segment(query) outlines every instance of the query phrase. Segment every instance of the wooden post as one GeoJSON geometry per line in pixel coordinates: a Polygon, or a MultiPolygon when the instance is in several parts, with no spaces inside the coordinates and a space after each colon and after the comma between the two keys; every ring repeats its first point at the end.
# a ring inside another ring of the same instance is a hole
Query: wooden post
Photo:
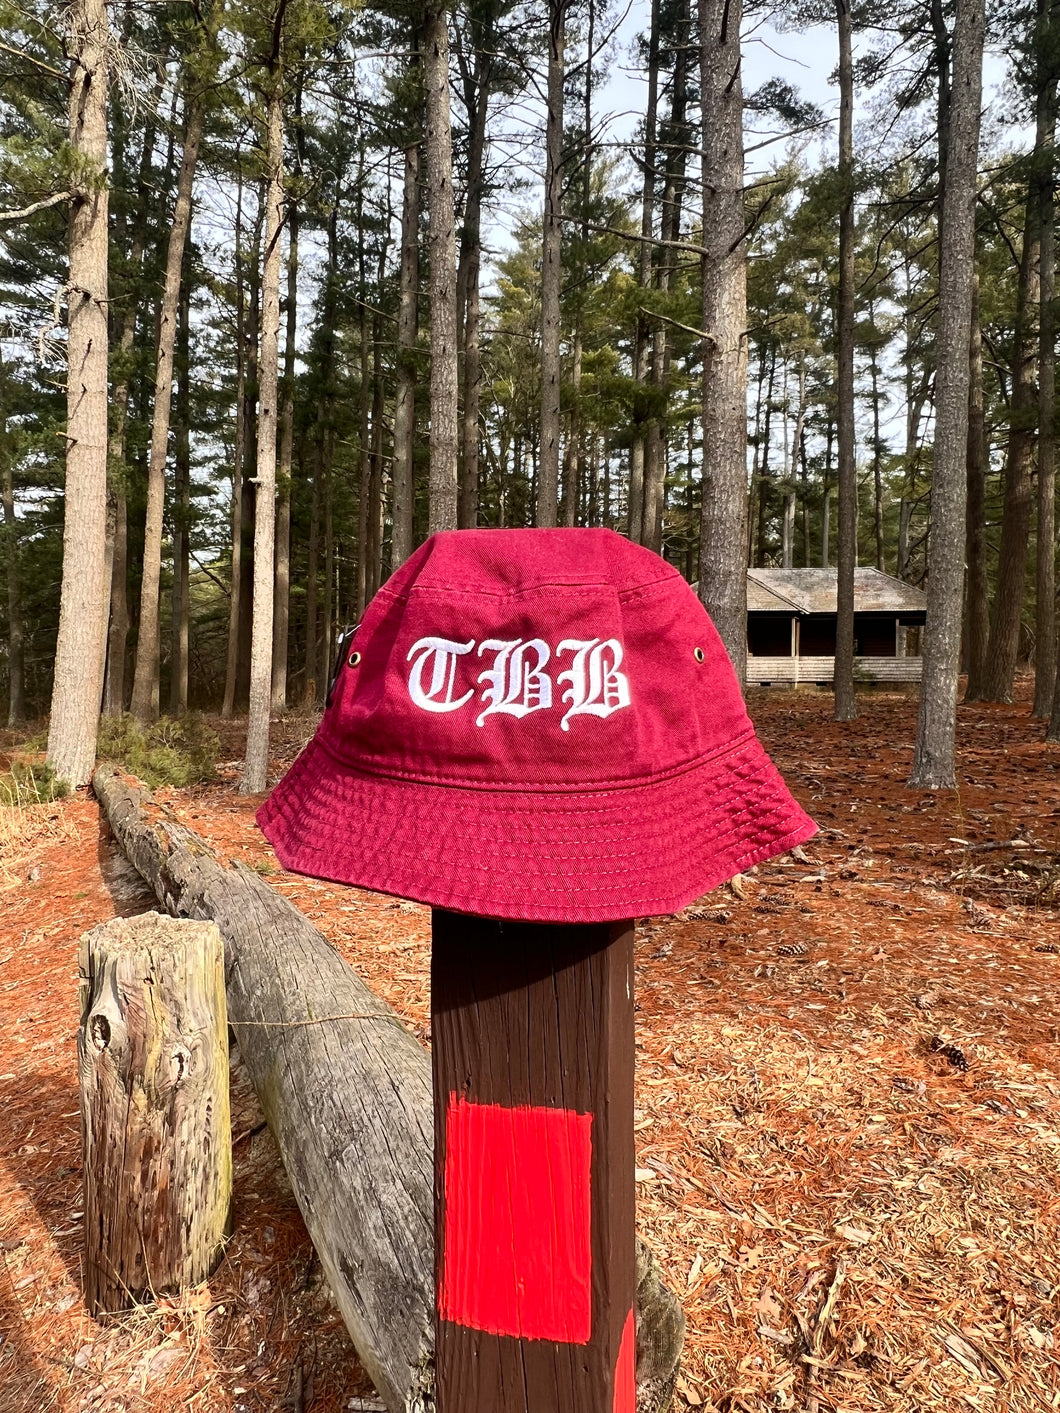
{"type": "Polygon", "coordinates": [[[229,1227],[232,1176],[227,1029],[223,947],[216,923],[178,920],[152,913],[134,918],[113,920],[82,937],[80,955],[82,1022],[78,1040],[83,1143],[87,1305],[93,1315],[125,1309],[140,1300],[193,1285],[206,1278],[218,1264],[229,1227]]]}
{"type": "Polygon", "coordinates": [[[502,922],[438,911],[433,912],[432,1045],[435,1109],[436,1300],[437,1306],[436,1385],[437,1413],[634,1413],[636,1403],[634,1314],[633,923],[568,926],[502,922]]]}

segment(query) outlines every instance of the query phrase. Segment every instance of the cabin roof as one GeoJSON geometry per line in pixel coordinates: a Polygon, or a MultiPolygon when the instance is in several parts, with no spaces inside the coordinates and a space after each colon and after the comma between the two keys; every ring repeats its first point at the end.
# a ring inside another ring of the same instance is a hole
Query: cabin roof
{"type": "MultiPolygon", "coordinates": [[[[837,572],[835,568],[765,569],[748,569],[747,604],[748,612],[765,612],[809,614],[829,614],[837,612],[837,572]]],[[[923,591],[877,569],[861,567],[855,569],[854,608],[856,613],[924,614],[928,597],[923,591]]]]}

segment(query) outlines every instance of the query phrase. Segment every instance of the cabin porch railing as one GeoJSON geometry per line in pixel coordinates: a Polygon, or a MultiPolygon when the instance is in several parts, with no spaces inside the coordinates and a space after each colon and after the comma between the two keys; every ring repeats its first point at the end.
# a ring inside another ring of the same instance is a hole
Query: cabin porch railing
{"type": "MultiPolygon", "coordinates": [[[[802,657],[747,656],[747,680],[749,684],[831,684],[834,676],[834,656],[802,657]]],[[[870,683],[893,683],[920,682],[922,674],[922,657],[886,657],[860,656],[855,659],[855,681],[870,683]]]]}

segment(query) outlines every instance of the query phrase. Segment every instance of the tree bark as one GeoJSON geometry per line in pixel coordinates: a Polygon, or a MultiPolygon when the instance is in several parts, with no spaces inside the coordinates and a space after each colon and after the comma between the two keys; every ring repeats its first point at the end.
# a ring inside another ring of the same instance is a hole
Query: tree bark
{"type": "MultiPolygon", "coordinates": [[[[132,355],[141,303],[137,277],[141,275],[151,204],[142,198],[137,205],[126,272],[125,304],[122,314],[113,387],[110,398],[110,428],[108,448],[108,492],[111,524],[111,576],[109,596],[109,623],[102,709],[106,715],[120,715],[124,709],[127,643],[129,630],[127,521],[128,469],[126,462],[126,439],[132,355]]],[[[147,112],[136,189],[141,195],[149,188],[157,127],[157,112],[163,84],[162,71],[147,112]]]]}
{"type": "Polygon", "coordinates": [[[319,570],[320,472],[320,458],[318,453],[317,467],[313,476],[307,570],[306,601],[306,635],[304,665],[304,704],[311,708],[315,703],[318,695],[317,682],[318,639],[317,610],[319,570]]]}
{"type": "Polygon", "coordinates": [[[935,444],[931,500],[931,531],[928,548],[929,597],[923,643],[923,668],[917,736],[910,784],[923,789],[956,787],[955,754],[956,714],[964,569],[969,391],[974,257],[974,215],[979,138],[984,30],[984,0],[958,0],[954,27],[952,100],[949,117],[949,147],[946,155],[945,226],[940,253],[935,444]]]}
{"type": "Polygon", "coordinates": [[[1027,563],[1034,496],[1033,478],[1038,406],[1036,378],[1039,288],[1040,216],[1037,191],[1028,190],[1017,295],[1016,325],[1013,350],[1009,438],[1004,471],[1004,504],[997,574],[981,700],[1009,703],[1012,699],[1027,581],[1027,563]]]}
{"type": "MultiPolygon", "coordinates": [[[[317,681],[318,692],[326,688],[333,660],[332,651],[334,620],[334,483],[333,470],[334,466],[335,426],[333,422],[328,425],[324,444],[322,497],[324,554],[323,591],[320,601],[320,624],[317,681]]],[[[362,480],[362,499],[366,516],[370,493],[370,485],[362,480]]],[[[370,451],[367,460],[367,471],[370,479],[370,451]]]]}
{"type": "Polygon", "coordinates": [[[242,489],[245,448],[245,428],[244,403],[246,388],[246,356],[245,297],[242,250],[242,208],[243,184],[241,170],[238,181],[234,238],[236,377],[232,478],[232,494],[230,520],[231,546],[230,586],[225,685],[221,716],[226,719],[233,716],[238,666],[238,643],[242,570],[241,561],[242,489]]]}
{"type": "Polygon", "coordinates": [[[430,451],[428,532],[457,529],[458,469],[458,336],[457,331],[455,229],[449,87],[449,45],[446,7],[435,0],[430,0],[424,16],[424,65],[426,96],[426,162],[431,323],[430,328],[430,451]]]}
{"type": "Polygon", "coordinates": [[[741,684],[746,675],[746,599],[745,522],[747,510],[747,430],[746,255],[744,241],[742,103],[740,32],[743,0],[698,0],[701,78],[703,243],[706,254],[701,258],[703,354],[702,398],[703,460],[699,594],[720,635],[741,684]]]}
{"type": "Polygon", "coordinates": [[[239,788],[242,794],[258,793],[266,789],[267,777],[272,675],[273,613],[275,574],[276,465],[278,421],[278,363],[280,311],[280,236],[283,217],[284,183],[283,114],[283,65],[282,48],[273,61],[267,113],[267,180],[262,287],[261,344],[259,367],[259,398],[257,434],[252,639],[248,731],[244,769],[239,788]]]}
{"type": "Polygon", "coordinates": [[[880,424],[880,398],[878,349],[874,338],[870,343],[870,365],[873,432],[873,450],[872,459],[874,502],[874,524],[876,569],[885,572],[884,523],[882,469],[882,446],[880,424]]]}
{"type": "Polygon", "coordinates": [[[190,558],[191,487],[190,480],[190,262],[185,256],[181,287],[175,368],[177,385],[174,457],[175,469],[173,514],[173,566],[171,612],[170,714],[177,717],[187,711],[189,666],[190,558]]]}
{"type": "Polygon", "coordinates": [[[157,715],[159,700],[159,601],[165,480],[173,380],[175,338],[184,249],[191,218],[193,181],[203,126],[202,95],[193,91],[190,77],[186,79],[187,107],[184,144],[168,246],[155,374],[155,396],[152,421],[138,637],[130,712],[143,723],[157,715]]]}
{"type": "MultiPolygon", "coordinates": [[[[382,365],[383,334],[381,317],[377,312],[372,319],[372,398],[371,459],[368,510],[368,556],[370,596],[374,597],[383,579],[384,483],[383,485],[384,405],[385,393],[382,365]]],[[[385,242],[384,251],[380,254],[378,287],[382,288],[385,271],[385,242]]]]}
{"type": "Polygon", "coordinates": [[[66,465],[62,583],[47,755],[58,776],[76,787],[88,781],[94,762],[100,709],[106,620],[105,614],[108,370],[108,190],[106,180],[108,57],[111,39],[104,0],[74,0],[67,13],[67,40],[72,59],[69,104],[69,141],[85,173],[71,201],[69,227],[66,465]]]}
{"type": "Polygon", "coordinates": [[[468,29],[475,56],[472,64],[465,44],[460,47],[459,60],[468,128],[467,178],[457,279],[457,313],[461,329],[463,357],[459,527],[476,528],[479,516],[481,361],[480,338],[480,297],[481,223],[488,121],[498,39],[492,10],[486,6],[481,12],[481,23],[468,29]]]}
{"type": "MultiPolygon", "coordinates": [[[[665,304],[677,258],[676,244],[680,241],[681,215],[689,134],[686,130],[687,78],[689,47],[685,5],[676,23],[669,118],[662,133],[666,151],[660,217],[660,237],[665,244],[658,249],[654,283],[665,304]]],[[[658,319],[652,332],[650,377],[653,391],[653,413],[648,427],[644,473],[644,513],[641,542],[660,555],[663,548],[669,420],[670,336],[666,323],[658,319]]],[[[655,168],[657,148],[653,138],[650,165],[655,168]]],[[[651,100],[651,83],[649,79],[649,104],[651,100]]],[[[654,135],[655,121],[650,124],[654,135]]]]}
{"type": "Polygon", "coordinates": [[[767,554],[768,509],[770,479],[769,469],[771,446],[772,424],[777,354],[776,342],[771,342],[763,424],[763,443],[760,467],[758,499],[758,515],[756,531],[756,548],[755,563],[760,567],[765,567],[767,554]]]}
{"type": "MultiPolygon", "coordinates": [[[[334,1296],[362,1362],[392,1413],[433,1413],[434,1267],[431,1070],[429,1057],[391,1009],[371,992],[304,915],[256,874],[238,863],[223,867],[200,838],[166,814],[111,766],[102,765],[94,777],[94,789],[123,850],[171,913],[216,922],[225,941],[228,1015],[334,1296]]],[[[680,1307],[637,1242],[637,1413],[660,1413],[670,1404],[685,1329],[680,1307]]]]}
{"type": "Polygon", "coordinates": [[[398,343],[394,416],[394,445],[391,570],[398,568],[412,553],[414,530],[414,460],[416,368],[415,351],[418,327],[419,270],[419,187],[420,148],[418,141],[405,148],[401,238],[401,261],[399,281],[398,343]]]}
{"type": "Polygon", "coordinates": [[[557,525],[560,452],[561,365],[560,356],[561,317],[560,294],[562,271],[562,160],[566,19],[569,0],[548,0],[548,64],[545,142],[546,152],[541,284],[542,326],[540,452],[535,513],[535,522],[540,528],[557,525]]]}
{"type": "Polygon", "coordinates": [[[277,498],[271,700],[271,710],[279,715],[287,708],[288,649],[290,609],[290,566],[292,479],[295,399],[295,365],[297,349],[297,293],[299,220],[297,206],[291,206],[288,217],[287,302],[279,450],[277,472],[277,498]]]}
{"type": "Polygon", "coordinates": [[[967,666],[967,700],[976,700],[982,692],[989,627],[986,526],[986,493],[987,451],[984,406],[982,339],[979,314],[979,275],[973,269],[972,287],[967,458],[966,557],[966,600],[965,623],[967,666]]]}
{"type": "MultiPolygon", "coordinates": [[[[369,527],[371,512],[371,423],[370,418],[371,398],[369,328],[367,309],[367,288],[363,248],[360,257],[360,285],[362,295],[359,316],[359,454],[357,619],[360,620],[372,595],[369,527]]],[[[327,476],[328,496],[326,504],[330,507],[330,484],[331,458],[329,450],[327,454],[327,476]]],[[[326,583],[325,594],[329,592],[326,583]]]]}
{"type": "Polygon", "coordinates": [[[648,317],[644,309],[652,282],[652,241],[654,225],[657,149],[657,124],[660,48],[660,0],[651,0],[649,15],[647,85],[641,201],[641,222],[637,256],[638,285],[643,292],[636,320],[633,350],[633,374],[637,389],[634,402],[628,500],[628,536],[635,543],[643,543],[646,488],[648,474],[650,424],[646,412],[644,391],[649,379],[652,337],[648,317]]]}
{"type": "Polygon", "coordinates": [[[840,110],[839,133],[839,176],[842,192],[842,205],[840,209],[837,336],[837,444],[838,539],[837,548],[837,618],[834,672],[834,718],[838,721],[853,720],[857,714],[854,685],[854,574],[857,558],[857,496],[854,403],[854,293],[853,80],[850,0],[835,0],[839,43],[840,110]]]}
{"type": "Polygon", "coordinates": [[[1040,251],[1040,283],[1036,561],[1036,621],[1034,717],[1047,718],[1051,712],[1056,680],[1055,535],[1055,287],[1055,216],[1054,177],[1057,100],[1055,0],[1038,0],[1036,147],[1040,154],[1034,182],[1039,206],[1040,251]]]}
{"type": "Polygon", "coordinates": [[[2,352],[0,347],[0,493],[2,497],[3,521],[2,536],[6,573],[8,632],[8,683],[9,689],[7,726],[15,726],[25,718],[24,645],[19,557],[19,535],[15,504],[9,437],[7,425],[8,407],[8,392],[2,352]]]}
{"type": "Polygon", "coordinates": [[[206,1279],[220,1262],[230,1227],[232,1160],[229,1106],[229,1067],[223,943],[215,923],[179,921],[155,912],[103,924],[81,938],[80,959],[82,1021],[78,1039],[84,1166],[85,1294],[91,1315],[130,1309],[137,1302],[185,1289],[206,1279]]]}
{"type": "Polygon", "coordinates": [[[257,184],[257,197],[248,276],[249,294],[245,327],[245,369],[243,406],[243,445],[240,534],[240,581],[235,664],[235,704],[237,709],[249,703],[250,668],[253,613],[256,500],[258,483],[256,466],[258,409],[260,400],[259,361],[262,320],[263,235],[267,205],[267,177],[262,177],[257,184]]]}

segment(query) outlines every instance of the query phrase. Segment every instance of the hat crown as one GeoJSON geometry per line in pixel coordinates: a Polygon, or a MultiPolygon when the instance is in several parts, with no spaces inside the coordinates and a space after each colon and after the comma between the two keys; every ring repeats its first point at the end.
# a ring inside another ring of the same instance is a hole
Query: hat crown
{"type": "Polygon", "coordinates": [[[728,750],[753,733],[734,672],[709,617],[684,579],[660,557],[606,529],[454,531],[435,534],[381,587],[352,643],[357,665],[341,667],[334,697],[320,728],[320,742],[341,763],[397,779],[501,790],[604,790],[656,778],[728,750]]]}

